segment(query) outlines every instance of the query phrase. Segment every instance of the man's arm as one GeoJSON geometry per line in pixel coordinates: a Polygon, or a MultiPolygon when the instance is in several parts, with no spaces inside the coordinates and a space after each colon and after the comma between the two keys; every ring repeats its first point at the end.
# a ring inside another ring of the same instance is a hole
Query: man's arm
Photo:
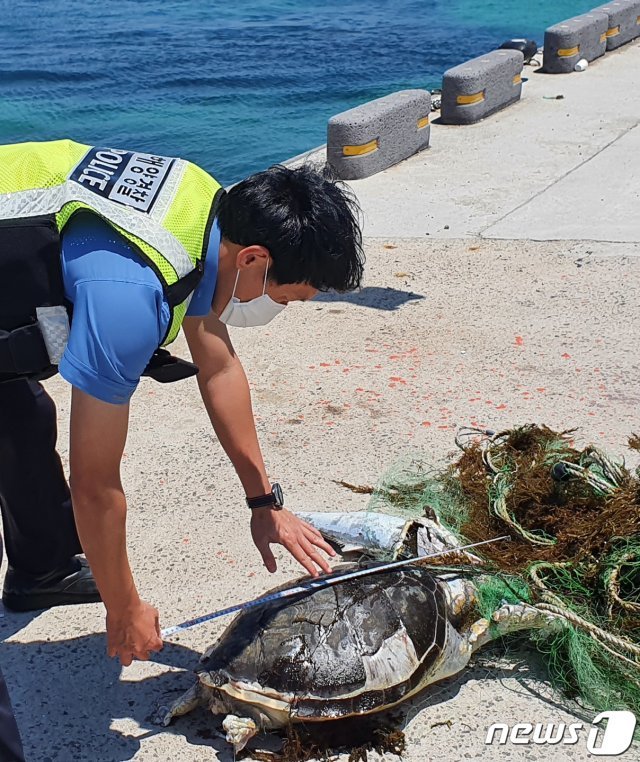
{"type": "Polygon", "coordinates": [[[147,659],[150,652],[162,649],[157,611],[139,598],[128,562],[126,543],[126,501],[120,478],[120,465],[127,434],[129,406],[108,404],[88,395],[74,387],[72,394],[70,450],[70,483],[74,513],[79,536],[107,611],[108,652],[110,656],[119,656],[125,667],[134,659],[147,659]]]}
{"type": "MultiPolygon", "coordinates": [[[[198,381],[203,400],[218,438],[235,468],[248,497],[266,494],[271,488],[266,472],[255,427],[248,382],[241,363],[234,350],[226,326],[211,312],[207,317],[185,318],[183,326],[194,362],[199,366],[198,381]]],[[[276,563],[269,543],[281,543],[298,560],[310,574],[317,575],[317,567],[326,572],[331,570],[318,548],[334,556],[333,551],[317,530],[288,511],[275,511],[267,508],[253,510],[251,520],[251,528],[254,541],[268,570],[272,572],[276,570],[276,563]]]]}

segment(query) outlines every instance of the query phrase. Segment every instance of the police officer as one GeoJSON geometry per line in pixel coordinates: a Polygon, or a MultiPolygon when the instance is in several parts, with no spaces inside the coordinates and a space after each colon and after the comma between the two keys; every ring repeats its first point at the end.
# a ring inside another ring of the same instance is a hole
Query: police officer
{"type": "Polygon", "coordinates": [[[94,148],[69,141],[0,146],[0,498],[9,566],[2,596],[6,606],[17,611],[101,600],[105,603],[109,654],[126,665],[162,648],[157,611],[139,596],[129,566],[125,530],[127,503],[118,474],[128,427],[129,402],[142,374],[167,382],[197,372],[200,392],[216,433],[239,476],[250,509],[251,533],[268,571],[277,569],[270,543],[281,543],[310,574],[331,570],[322,552],[333,553],[316,530],[283,508],[282,489],[268,482],[255,428],[247,380],[226,328],[266,325],[292,301],[308,301],[320,290],[351,291],[360,285],[364,264],[356,203],[345,189],[310,167],[293,169],[277,166],[251,176],[225,193],[212,176],[185,160],[116,149],[94,148]],[[57,371],[72,385],[69,491],[56,450],[55,405],[39,382],[57,371]],[[195,365],[174,358],[163,348],[183,327],[195,365]]]}

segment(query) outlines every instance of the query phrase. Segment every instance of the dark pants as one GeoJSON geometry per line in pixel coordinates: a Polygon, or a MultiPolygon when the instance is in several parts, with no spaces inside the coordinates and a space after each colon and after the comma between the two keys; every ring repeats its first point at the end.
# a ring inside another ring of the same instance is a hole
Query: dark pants
{"type": "Polygon", "coordinates": [[[73,517],[70,495],[56,447],[57,433],[56,409],[53,401],[39,383],[26,381],[0,383],[0,502],[7,555],[12,568],[29,574],[40,575],[65,567],[73,556],[82,552],[73,517]]]}
{"type": "MultiPolygon", "coordinates": [[[[70,495],[56,447],[57,433],[56,409],[53,401],[39,383],[25,381],[0,383],[0,497],[5,543],[9,562],[15,569],[29,574],[40,575],[65,567],[73,556],[81,552],[72,510],[70,495]]],[[[4,680],[0,672],[0,762],[23,762],[24,757],[18,731],[4,680]]]]}
{"type": "MultiPolygon", "coordinates": [[[[0,669],[0,762],[24,762],[24,756],[20,737],[10,700],[6,684],[0,669]]],[[[0,538],[0,563],[3,555],[2,542],[0,538]]]]}
{"type": "Polygon", "coordinates": [[[14,716],[7,689],[4,679],[0,670],[0,762],[24,762],[24,755],[19,733],[14,716]]]}

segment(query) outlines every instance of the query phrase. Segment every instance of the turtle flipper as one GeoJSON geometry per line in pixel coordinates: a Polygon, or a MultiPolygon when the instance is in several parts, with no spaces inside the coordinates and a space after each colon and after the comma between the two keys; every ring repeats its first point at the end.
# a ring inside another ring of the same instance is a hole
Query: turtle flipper
{"type": "Polygon", "coordinates": [[[168,726],[175,717],[186,714],[194,709],[202,702],[202,698],[199,684],[195,683],[192,687],[172,704],[169,708],[164,711],[160,721],[163,726],[168,726]]]}
{"type": "Polygon", "coordinates": [[[226,738],[227,742],[233,745],[235,754],[244,749],[249,740],[258,733],[258,727],[252,719],[239,717],[235,715],[228,714],[223,722],[223,728],[226,732],[226,738]]]}
{"type": "Polygon", "coordinates": [[[525,629],[543,629],[558,626],[558,618],[531,605],[522,602],[517,604],[505,604],[495,611],[490,620],[483,618],[472,624],[466,634],[472,653],[494,639],[525,629]]]}

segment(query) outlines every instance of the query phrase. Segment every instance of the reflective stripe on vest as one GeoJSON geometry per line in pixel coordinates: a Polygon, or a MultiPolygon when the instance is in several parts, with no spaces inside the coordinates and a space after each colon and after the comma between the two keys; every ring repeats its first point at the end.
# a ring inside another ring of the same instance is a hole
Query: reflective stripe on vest
{"type": "MultiPolygon", "coordinates": [[[[172,286],[201,267],[213,218],[214,201],[221,190],[220,184],[202,169],[185,160],[107,148],[94,148],[67,140],[44,143],[28,143],[0,146],[0,219],[19,219],[55,213],[57,227],[60,232],[75,212],[84,209],[98,214],[134,246],[153,268],[170,295],[172,286]]],[[[191,296],[190,292],[176,304],[170,301],[171,319],[163,344],[168,344],[176,338],[191,296]]]]}

